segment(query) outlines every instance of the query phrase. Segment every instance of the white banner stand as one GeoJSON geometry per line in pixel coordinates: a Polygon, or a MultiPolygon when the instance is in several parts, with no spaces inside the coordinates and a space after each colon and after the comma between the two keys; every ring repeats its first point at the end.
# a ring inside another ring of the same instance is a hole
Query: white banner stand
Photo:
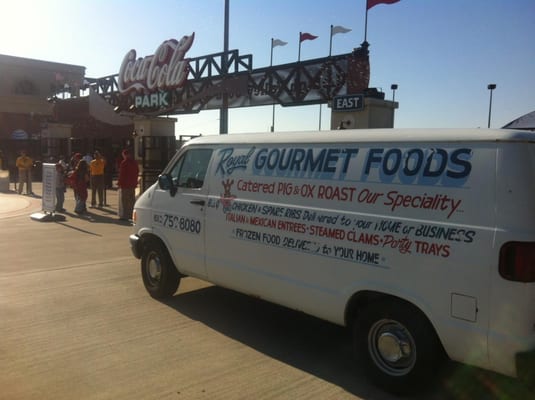
{"type": "Polygon", "coordinates": [[[55,164],[49,163],[42,163],[42,212],[32,214],[30,219],[42,222],[47,222],[52,221],[65,220],[65,216],[61,215],[55,213],[56,197],[56,169],[55,164]]]}

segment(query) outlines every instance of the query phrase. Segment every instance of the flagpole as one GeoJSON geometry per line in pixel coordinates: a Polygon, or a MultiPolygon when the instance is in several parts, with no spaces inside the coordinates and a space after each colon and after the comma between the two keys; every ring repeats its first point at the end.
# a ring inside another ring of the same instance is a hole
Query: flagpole
{"type": "MultiPolygon", "coordinates": [[[[275,103],[273,103],[272,108],[272,119],[271,132],[274,132],[275,116],[275,103]]],[[[273,58],[273,44],[274,40],[275,39],[271,38],[271,52],[270,63],[270,67],[272,66],[273,58]]]]}
{"type": "MultiPolygon", "coordinates": [[[[329,57],[331,57],[332,51],[332,44],[333,30],[333,26],[331,23],[330,28],[330,38],[329,53],[329,57]]],[[[319,129],[317,130],[321,131],[322,110],[322,105],[320,102],[319,107],[319,129]]]]}
{"type": "Polygon", "coordinates": [[[365,31],[364,42],[368,41],[367,40],[367,29],[368,13],[368,9],[366,4],[365,22],[365,31]]]}
{"type": "Polygon", "coordinates": [[[331,57],[332,51],[332,45],[333,29],[333,25],[330,25],[330,40],[329,53],[329,57],[331,57]]]}
{"type": "Polygon", "coordinates": [[[302,32],[299,32],[299,40],[298,55],[298,62],[300,61],[301,45],[301,38],[302,32]]]}
{"type": "Polygon", "coordinates": [[[270,66],[272,66],[273,54],[273,44],[274,40],[275,39],[271,38],[271,51],[270,62],[270,66]]]}

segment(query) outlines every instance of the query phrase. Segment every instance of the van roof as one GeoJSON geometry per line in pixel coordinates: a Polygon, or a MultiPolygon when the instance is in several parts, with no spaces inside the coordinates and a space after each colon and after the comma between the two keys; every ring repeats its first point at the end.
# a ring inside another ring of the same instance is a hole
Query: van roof
{"type": "Polygon", "coordinates": [[[245,144],[268,143],[336,143],[359,142],[512,142],[535,142],[535,132],[498,129],[431,129],[420,128],[416,129],[364,129],[321,131],[260,133],[214,135],[203,136],[188,141],[185,145],[212,144],[245,144]]]}

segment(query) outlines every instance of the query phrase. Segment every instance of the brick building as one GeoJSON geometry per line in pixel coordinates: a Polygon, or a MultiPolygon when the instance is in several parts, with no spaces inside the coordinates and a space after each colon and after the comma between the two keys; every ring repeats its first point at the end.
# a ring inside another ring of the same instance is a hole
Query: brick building
{"type": "Polygon", "coordinates": [[[133,124],[131,120],[115,114],[111,106],[98,95],[84,87],[85,67],[67,64],[0,55],[0,149],[3,154],[2,167],[9,170],[13,180],[16,174],[15,161],[21,149],[25,149],[36,162],[35,176],[38,180],[40,176],[40,163],[56,159],[61,155],[68,158],[72,152],[88,153],[98,149],[109,159],[113,160],[125,146],[130,146],[132,138],[133,124]]]}

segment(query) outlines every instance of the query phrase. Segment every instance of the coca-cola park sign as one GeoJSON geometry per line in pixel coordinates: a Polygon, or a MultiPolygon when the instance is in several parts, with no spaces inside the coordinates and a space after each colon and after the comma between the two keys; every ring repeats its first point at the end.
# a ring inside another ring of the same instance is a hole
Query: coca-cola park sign
{"type": "Polygon", "coordinates": [[[120,93],[123,94],[133,91],[142,92],[146,93],[177,88],[183,86],[187,78],[189,72],[188,61],[185,57],[185,55],[192,45],[195,33],[189,36],[184,36],[179,41],[172,39],[164,41],[156,50],[154,54],[141,58],[136,58],[136,50],[130,50],[125,56],[121,65],[118,77],[118,88],[120,93]]]}
{"type": "Polygon", "coordinates": [[[320,104],[330,102],[337,96],[360,94],[368,88],[370,73],[367,43],[349,53],[276,66],[253,69],[252,55],[240,55],[238,49],[197,57],[185,57],[193,43],[195,33],[178,40],[173,39],[164,41],[152,55],[136,58],[136,50],[130,50],[124,57],[118,75],[97,80],[93,84],[96,90],[109,100],[118,112],[127,110],[132,113],[150,116],[195,113],[205,109],[234,108],[278,104],[285,106],[320,104]]]}

